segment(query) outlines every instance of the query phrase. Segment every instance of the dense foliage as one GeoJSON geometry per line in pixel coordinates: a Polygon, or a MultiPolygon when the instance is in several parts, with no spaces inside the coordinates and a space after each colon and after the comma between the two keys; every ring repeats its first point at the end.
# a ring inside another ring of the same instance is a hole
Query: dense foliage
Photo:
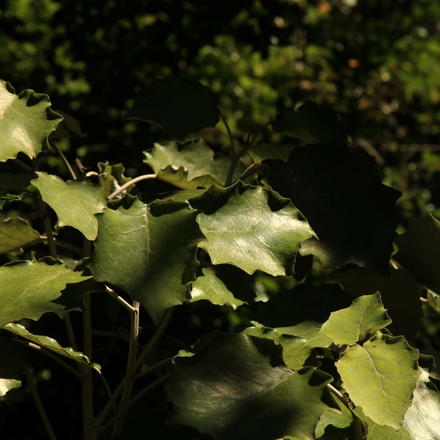
{"type": "Polygon", "coordinates": [[[149,169],[149,173],[127,178],[123,163],[103,162],[86,169],[80,159],[70,164],[57,144],[72,123],[53,110],[48,97],[26,89],[18,95],[9,83],[0,81],[0,228],[2,263],[0,270],[0,415],[2,438],[129,439],[153,438],[297,440],[318,439],[436,439],[439,433],[440,401],[434,359],[440,352],[435,322],[440,314],[440,281],[436,264],[440,246],[439,221],[427,214],[410,220],[405,234],[395,235],[401,220],[396,204],[401,193],[383,183],[375,159],[350,141],[338,116],[325,107],[308,101],[297,107],[281,108],[275,117],[243,139],[236,137],[209,89],[197,82],[179,78],[156,81],[134,103],[128,117],[161,127],[161,141],[137,156],[149,169]],[[229,135],[229,144],[222,149],[202,137],[207,128],[222,124],[229,135]],[[70,179],[56,175],[60,162],[69,170],[70,179]]]}

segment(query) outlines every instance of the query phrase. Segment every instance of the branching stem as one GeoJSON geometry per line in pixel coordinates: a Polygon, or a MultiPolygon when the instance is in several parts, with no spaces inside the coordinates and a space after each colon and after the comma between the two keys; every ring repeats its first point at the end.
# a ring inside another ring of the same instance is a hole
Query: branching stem
{"type": "Polygon", "coordinates": [[[158,178],[156,174],[145,174],[147,175],[142,175],[135,178],[134,178],[128,182],[127,182],[118,188],[112,193],[107,197],[110,201],[123,192],[128,188],[133,185],[139,182],[145,180],[158,178]]]}

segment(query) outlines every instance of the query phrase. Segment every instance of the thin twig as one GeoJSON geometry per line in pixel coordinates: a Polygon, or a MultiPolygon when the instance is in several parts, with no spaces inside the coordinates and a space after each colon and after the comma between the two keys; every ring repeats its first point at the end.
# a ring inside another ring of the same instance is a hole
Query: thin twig
{"type": "Polygon", "coordinates": [[[51,144],[57,152],[65,164],[73,180],[77,180],[77,177],[75,172],[73,168],[70,164],[63,152],[60,150],[58,146],[54,143],[55,144],[51,144]]]}
{"type": "Polygon", "coordinates": [[[175,356],[171,356],[160,361],[153,365],[148,367],[144,370],[142,370],[136,375],[136,379],[138,379],[152,373],[153,372],[158,369],[170,363],[174,357],[175,356]]]}
{"type": "Polygon", "coordinates": [[[58,254],[56,249],[55,242],[52,225],[50,221],[46,206],[40,195],[37,197],[40,210],[42,216],[43,224],[46,233],[47,241],[48,246],[50,254],[53,258],[58,258],[58,254]]]}
{"type": "Polygon", "coordinates": [[[228,123],[226,119],[220,111],[219,110],[219,114],[220,118],[224,125],[226,129],[230,143],[231,148],[233,157],[237,156],[236,155],[236,149],[235,140],[232,134],[232,132],[228,123]]]}
{"type": "Polygon", "coordinates": [[[143,180],[153,179],[157,178],[157,174],[145,174],[147,175],[142,175],[135,178],[134,178],[128,182],[118,188],[112,193],[108,196],[108,200],[111,200],[123,192],[128,188],[133,185],[143,180]]]}
{"type": "Polygon", "coordinates": [[[76,337],[74,333],[73,326],[69,312],[66,312],[62,317],[64,322],[68,340],[70,345],[75,351],[79,351],[78,346],[76,339],[76,337]]]}
{"type": "Polygon", "coordinates": [[[35,379],[27,368],[25,371],[25,376],[34,401],[35,405],[45,427],[47,433],[50,440],[57,440],[57,438],[49,418],[39,395],[35,379]]]}
{"type": "Polygon", "coordinates": [[[165,375],[157,379],[148,385],[139,392],[131,399],[129,403],[129,407],[131,407],[140,400],[144,397],[150,392],[158,386],[165,382],[169,375],[165,375]]]}
{"type": "Polygon", "coordinates": [[[133,301],[131,313],[131,323],[130,340],[125,379],[125,383],[120,401],[118,410],[113,427],[112,438],[116,438],[120,435],[128,410],[128,405],[130,400],[136,373],[136,362],[139,331],[139,321],[140,303],[136,301],[133,301]]]}

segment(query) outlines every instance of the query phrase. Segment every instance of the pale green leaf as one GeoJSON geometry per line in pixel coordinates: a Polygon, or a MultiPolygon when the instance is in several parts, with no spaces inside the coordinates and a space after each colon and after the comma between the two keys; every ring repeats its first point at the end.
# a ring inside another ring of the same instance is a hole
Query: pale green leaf
{"type": "Polygon", "coordinates": [[[244,330],[243,333],[255,337],[273,340],[277,344],[282,346],[282,353],[283,359],[286,365],[293,370],[297,370],[303,367],[304,363],[311,353],[314,347],[328,347],[333,341],[324,334],[320,333],[321,325],[320,323],[309,321],[305,321],[293,326],[273,328],[266,327],[256,323],[254,327],[250,327],[244,330]]]}
{"type": "Polygon", "coordinates": [[[100,372],[101,368],[100,365],[91,362],[88,356],[69,347],[63,347],[54,339],[44,335],[36,335],[28,331],[22,324],[10,323],[2,327],[6,330],[38,345],[61,356],[68,358],[74,361],[88,366],[100,372]]]}
{"type": "Polygon", "coordinates": [[[380,298],[380,293],[370,295],[366,295],[356,298],[348,308],[332,312],[329,318],[323,325],[321,331],[333,340],[337,344],[353,344],[358,341],[363,340],[368,334],[372,334],[377,331],[387,326],[391,321],[387,315],[380,298]]]}
{"type": "Polygon", "coordinates": [[[313,232],[307,223],[297,219],[297,212],[290,204],[277,211],[272,211],[268,204],[268,192],[262,188],[247,189],[243,194],[235,192],[225,205],[211,215],[199,214],[197,220],[206,239],[198,245],[208,252],[214,264],[232,264],[251,274],[258,270],[274,275],[286,275],[286,266],[293,261],[293,257],[300,247],[303,240],[312,236],[313,232]]]}
{"type": "Polygon", "coordinates": [[[21,152],[33,159],[42,149],[46,145],[48,136],[54,131],[62,119],[61,116],[51,111],[49,98],[46,95],[38,94],[31,90],[26,90],[17,95],[9,84],[0,79],[0,163],[15,158],[21,152]]]}
{"type": "Polygon", "coordinates": [[[26,318],[30,319],[37,320],[46,312],[61,312],[64,307],[51,301],[60,297],[62,291],[68,283],[77,283],[89,278],[83,276],[78,272],[74,272],[62,265],[50,265],[40,262],[26,262],[19,264],[0,267],[0,328],[11,322],[26,318]]]}
{"type": "Polygon", "coordinates": [[[218,335],[213,338],[191,358],[178,360],[166,385],[166,391],[176,407],[178,423],[191,426],[220,440],[238,440],[256,438],[260,440],[272,440],[288,436],[297,437],[303,440],[313,440],[315,427],[326,407],[321,400],[327,382],[312,383],[313,370],[308,370],[302,374],[294,373],[290,370],[282,367],[272,367],[269,360],[259,353],[250,338],[244,335],[218,335]]]}
{"type": "Polygon", "coordinates": [[[148,206],[137,200],[129,209],[107,210],[99,217],[99,231],[90,265],[93,274],[97,280],[108,282],[123,289],[133,298],[139,301],[147,310],[157,323],[168,308],[184,302],[188,289],[187,270],[194,262],[196,246],[200,236],[200,232],[195,221],[195,213],[189,208],[155,217],[148,206]]]}
{"type": "Polygon", "coordinates": [[[188,189],[196,189],[202,187],[206,188],[213,184],[223,184],[226,178],[230,163],[230,159],[225,156],[214,157],[214,151],[201,139],[184,143],[170,142],[166,144],[155,144],[153,150],[145,153],[146,158],[145,162],[152,168],[159,178],[178,187],[188,189]]]}
{"type": "Polygon", "coordinates": [[[0,253],[5,253],[25,246],[34,243],[40,239],[40,234],[35,230],[31,226],[25,219],[18,217],[13,217],[11,218],[7,218],[0,221],[0,253]]]}
{"type": "Polygon", "coordinates": [[[363,346],[358,345],[350,346],[336,365],[345,389],[354,403],[362,408],[364,414],[380,425],[387,425],[395,429],[400,429],[406,412],[410,405],[413,392],[419,376],[419,371],[417,366],[418,352],[410,347],[403,337],[393,337],[382,335],[366,342],[363,346]]]}
{"type": "Polygon", "coordinates": [[[192,283],[191,296],[191,302],[202,300],[207,300],[216,305],[231,305],[234,309],[245,303],[244,302],[234,297],[233,293],[229,290],[223,282],[216,276],[212,268],[203,268],[203,275],[199,277],[192,283]]]}
{"type": "Polygon", "coordinates": [[[66,226],[70,226],[78,230],[89,240],[95,240],[98,230],[98,222],[94,214],[103,212],[106,206],[106,198],[103,190],[88,183],[84,182],[71,181],[65,182],[57,176],[48,174],[44,172],[38,172],[38,178],[30,182],[40,191],[42,199],[54,210],[58,217],[58,225],[61,227],[66,226]]]}
{"type": "Polygon", "coordinates": [[[0,398],[4,397],[11,389],[13,389],[21,387],[22,381],[17,379],[0,378],[0,398]]]}

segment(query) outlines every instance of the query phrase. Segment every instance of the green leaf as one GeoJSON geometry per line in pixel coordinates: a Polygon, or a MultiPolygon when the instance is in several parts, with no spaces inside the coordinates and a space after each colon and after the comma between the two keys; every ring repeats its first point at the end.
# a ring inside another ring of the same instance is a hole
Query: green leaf
{"type": "Polygon", "coordinates": [[[98,372],[102,371],[100,365],[91,362],[88,356],[69,347],[63,347],[54,339],[44,335],[35,335],[28,331],[22,324],[10,323],[3,327],[3,328],[8,331],[40,346],[59,355],[70,359],[76,362],[89,366],[98,372]]]}
{"type": "Polygon", "coordinates": [[[277,211],[272,211],[268,204],[268,192],[262,188],[248,189],[242,194],[235,192],[224,206],[211,215],[199,214],[197,220],[206,239],[198,245],[208,252],[214,264],[232,264],[251,274],[258,270],[274,275],[285,275],[287,265],[291,263],[303,240],[312,236],[313,232],[307,223],[297,219],[297,211],[289,205],[277,211]]]}
{"type": "Polygon", "coordinates": [[[78,230],[89,240],[95,240],[98,230],[98,222],[94,214],[103,212],[106,206],[106,198],[103,190],[88,183],[84,182],[71,181],[65,182],[57,176],[48,174],[44,172],[38,172],[38,178],[30,182],[40,191],[42,199],[54,210],[58,217],[58,225],[61,227],[66,226],[70,226],[78,230]]]}
{"type": "Polygon", "coordinates": [[[170,142],[166,144],[162,144],[154,143],[154,149],[150,152],[145,152],[146,157],[145,162],[151,167],[161,180],[163,180],[180,188],[189,189],[206,188],[214,184],[222,185],[225,181],[230,163],[230,159],[225,156],[214,157],[214,151],[201,139],[184,143],[170,142]]]}
{"type": "Polygon", "coordinates": [[[203,276],[198,277],[192,284],[191,295],[191,302],[202,300],[207,300],[216,305],[229,305],[235,309],[244,303],[244,302],[234,297],[233,293],[225,285],[215,274],[214,270],[210,268],[203,268],[203,276]]]}
{"type": "Polygon", "coordinates": [[[335,273],[334,278],[342,284],[345,290],[356,296],[364,294],[371,294],[380,291],[381,299],[392,321],[388,328],[396,335],[402,334],[412,336],[419,330],[421,324],[422,310],[420,298],[423,293],[422,285],[418,284],[412,275],[404,269],[398,269],[390,268],[389,274],[385,275],[380,274],[371,269],[350,267],[335,273]]]}
{"type": "Polygon", "coordinates": [[[418,352],[410,347],[403,337],[393,337],[382,335],[366,342],[363,346],[358,345],[350,346],[336,365],[345,389],[354,403],[362,408],[363,413],[379,425],[387,425],[395,429],[400,429],[406,412],[411,403],[411,398],[419,376],[419,371],[417,366],[418,352]]]}
{"type": "Polygon", "coordinates": [[[219,115],[213,94],[210,89],[198,82],[177,78],[171,78],[155,82],[140,95],[136,98],[133,106],[129,113],[128,117],[159,124],[168,134],[175,138],[181,138],[202,128],[215,126],[219,119],[219,115]]]}
{"type": "Polygon", "coordinates": [[[178,423],[191,426],[220,440],[241,440],[245,438],[257,438],[261,440],[271,440],[290,435],[306,440],[312,440],[315,427],[326,408],[321,399],[326,383],[311,385],[312,369],[303,374],[295,373],[283,367],[272,367],[268,359],[259,353],[249,337],[242,335],[218,335],[213,338],[191,358],[177,360],[176,365],[171,371],[171,375],[166,384],[166,391],[176,407],[178,423]]]}
{"type": "Polygon", "coordinates": [[[321,324],[316,322],[305,321],[301,323],[293,326],[273,328],[266,327],[256,322],[254,327],[250,327],[244,330],[243,333],[250,336],[272,340],[277,344],[282,345],[282,354],[285,364],[290,368],[294,370],[298,370],[303,367],[306,360],[310,355],[313,349],[317,347],[328,347],[333,341],[324,334],[320,333],[321,324]]]}
{"type": "Polygon", "coordinates": [[[19,264],[0,267],[0,328],[11,322],[26,318],[29,319],[38,320],[45,312],[60,312],[65,308],[51,301],[60,297],[62,291],[68,283],[77,283],[91,277],[84,277],[78,272],[74,272],[62,265],[57,264],[53,265],[48,265],[41,262],[26,262],[19,264]]]}
{"type": "Polygon", "coordinates": [[[313,144],[329,142],[345,142],[347,136],[344,128],[338,119],[337,114],[330,109],[322,107],[311,101],[306,101],[297,109],[293,108],[287,109],[280,113],[276,118],[272,125],[274,131],[280,133],[286,134],[298,139],[308,144],[313,144]]]}
{"type": "Polygon", "coordinates": [[[24,368],[29,367],[25,356],[18,344],[6,338],[2,337],[0,340],[0,352],[2,356],[2,359],[0,363],[0,401],[6,394],[6,393],[12,389],[20,387],[22,382],[21,380],[24,368]]]}
{"type": "Polygon", "coordinates": [[[398,262],[416,276],[418,280],[436,292],[440,293],[440,274],[437,263],[440,258],[440,221],[435,218],[431,215],[427,215],[409,220],[406,233],[398,237],[396,241],[399,251],[395,257],[398,262]]]}
{"type": "Polygon", "coordinates": [[[372,267],[382,272],[386,272],[398,221],[398,215],[395,203],[400,193],[393,189],[382,184],[378,170],[373,158],[362,150],[325,144],[300,147],[291,152],[288,164],[278,161],[268,161],[269,181],[273,188],[282,195],[291,199],[294,206],[300,210],[316,233],[319,240],[311,239],[304,243],[301,253],[317,255],[326,265],[341,266],[351,263],[366,267],[372,267]]]}
{"type": "Polygon", "coordinates": [[[0,221],[0,253],[6,253],[33,243],[39,241],[40,235],[37,231],[33,229],[25,219],[18,217],[14,217],[10,218],[7,218],[0,221]]]}
{"type": "Polygon", "coordinates": [[[51,110],[51,105],[48,96],[36,93],[31,90],[26,90],[17,95],[10,85],[0,79],[0,163],[17,157],[18,153],[22,152],[31,158],[35,157],[47,143],[47,138],[56,128],[62,119],[62,117],[51,110]]]}
{"type": "Polygon", "coordinates": [[[366,295],[356,298],[348,308],[332,312],[328,320],[322,326],[321,331],[333,340],[337,344],[353,344],[364,339],[367,335],[372,334],[388,325],[391,321],[387,315],[380,298],[380,293],[372,295],[366,295]]]}
{"type": "Polygon", "coordinates": [[[138,300],[157,323],[168,308],[184,302],[188,289],[187,283],[191,280],[192,274],[187,273],[194,261],[197,243],[200,238],[200,232],[195,221],[195,214],[189,207],[166,215],[154,216],[148,206],[136,200],[129,209],[107,210],[99,217],[99,231],[89,268],[97,280],[108,282],[123,289],[133,298],[138,300]]]}

